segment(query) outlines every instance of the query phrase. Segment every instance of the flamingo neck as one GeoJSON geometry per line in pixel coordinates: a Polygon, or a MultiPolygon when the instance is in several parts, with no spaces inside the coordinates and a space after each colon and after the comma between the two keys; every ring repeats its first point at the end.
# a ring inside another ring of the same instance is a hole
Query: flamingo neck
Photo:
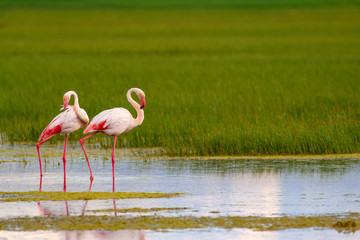
{"type": "Polygon", "coordinates": [[[74,108],[77,110],[81,109],[80,108],[77,94],[73,91],[70,91],[70,95],[73,96],[74,96],[74,108]]]}
{"type": "Polygon", "coordinates": [[[127,95],[126,95],[129,102],[135,109],[137,113],[137,118],[136,116],[135,122],[136,126],[140,125],[143,122],[144,118],[144,112],[141,108],[140,110],[140,106],[131,96],[131,95],[134,91],[134,89],[130,89],[127,93],[127,95]]]}
{"type": "Polygon", "coordinates": [[[78,97],[76,93],[73,91],[71,91],[70,93],[73,97],[74,95],[74,109],[76,113],[80,120],[86,124],[89,122],[89,121],[88,117],[84,114],[79,105],[78,97]]]}

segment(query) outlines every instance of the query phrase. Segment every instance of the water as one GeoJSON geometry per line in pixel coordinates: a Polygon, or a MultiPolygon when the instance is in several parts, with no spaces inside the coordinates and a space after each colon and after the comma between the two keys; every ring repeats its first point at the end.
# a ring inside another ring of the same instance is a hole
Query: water
{"type": "MultiPolygon", "coordinates": [[[[116,191],[127,192],[182,192],[187,193],[179,197],[155,199],[141,199],[72,201],[6,202],[0,203],[0,218],[7,218],[23,216],[58,215],[93,215],[98,214],[138,216],[155,213],[139,213],[93,212],[93,210],[105,209],[154,208],[186,208],[181,210],[155,212],[157,215],[170,216],[247,216],[251,215],[268,217],[281,216],[306,216],[328,214],[345,214],[349,212],[358,212],[360,205],[360,187],[359,183],[360,159],[278,160],[212,159],[208,160],[186,159],[163,159],[144,157],[144,151],[136,151],[137,157],[125,150],[117,149],[115,169],[116,175],[116,191]]],[[[360,239],[359,233],[343,234],[331,229],[289,229],[281,231],[255,231],[248,229],[236,229],[228,230],[213,228],[207,229],[171,230],[167,232],[143,230],[126,230],[109,232],[93,231],[36,231],[32,232],[0,231],[0,239],[146,239],[215,239],[221,237],[221,239],[263,239],[267,238],[276,239],[360,239]]],[[[26,191],[39,190],[40,184],[38,160],[35,145],[2,145],[0,151],[0,191],[26,191]]],[[[48,146],[42,147],[44,176],[42,180],[42,191],[63,191],[63,181],[62,146],[48,146]]],[[[67,192],[88,191],[90,187],[88,166],[79,147],[75,145],[69,147],[67,158],[67,192]]],[[[89,150],[89,157],[95,179],[91,187],[91,191],[112,191],[111,150],[101,150],[94,148],[89,150]]]]}
{"type": "Polygon", "coordinates": [[[102,239],[111,240],[166,240],[170,239],[183,240],[194,239],[209,240],[218,239],[237,240],[241,239],[252,240],[284,239],[288,240],[311,239],[336,240],[341,239],[359,239],[360,234],[356,233],[347,235],[339,234],[334,230],[330,230],[296,229],[292,229],[280,231],[255,231],[247,229],[234,229],[232,230],[218,229],[192,230],[174,230],[167,232],[160,232],[144,230],[122,230],[110,232],[96,231],[62,231],[58,232],[48,231],[41,231],[27,232],[27,234],[20,232],[14,232],[6,231],[0,232],[0,239],[11,239],[34,240],[42,239],[47,240],[104,240],[102,239]]]}

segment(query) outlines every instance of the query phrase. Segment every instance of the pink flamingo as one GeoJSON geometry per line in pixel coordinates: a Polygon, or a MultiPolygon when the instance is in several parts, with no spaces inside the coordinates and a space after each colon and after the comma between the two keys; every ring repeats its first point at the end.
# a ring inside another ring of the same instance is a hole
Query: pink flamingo
{"type": "MultiPolygon", "coordinates": [[[[115,190],[115,181],[114,174],[115,176],[114,165],[115,160],[114,158],[117,135],[119,135],[124,132],[127,132],[139,125],[143,122],[144,118],[144,111],[141,109],[146,105],[145,98],[145,93],[141,89],[137,88],[131,88],[127,93],[127,98],[130,103],[135,109],[137,113],[136,120],[132,115],[127,109],[121,108],[115,108],[103,111],[94,117],[84,131],[84,134],[91,132],[95,132],[81,139],[80,142],[85,155],[87,161],[89,161],[84,146],[84,140],[100,132],[106,135],[110,136],[114,136],[114,140],[112,156],[113,183],[113,190],[115,190]],[[132,99],[131,95],[134,91],[140,99],[141,105],[139,105],[136,101],[132,99]]],[[[93,176],[90,177],[93,179],[93,176]]]]}
{"type": "MultiPolygon", "coordinates": [[[[55,117],[50,123],[43,131],[38,139],[39,143],[37,143],[37,150],[39,158],[40,172],[41,179],[43,175],[40,153],[40,145],[48,140],[58,134],[66,134],[65,144],[63,156],[64,174],[64,191],[66,188],[66,157],[65,159],[68,136],[71,132],[73,132],[86,125],[89,121],[88,115],[84,109],[80,108],[77,94],[73,91],[69,91],[64,94],[63,99],[63,108],[59,109],[61,110],[66,109],[55,117]],[[68,106],[71,96],[74,96],[74,106],[68,106]]],[[[91,176],[92,176],[91,168],[89,162],[88,163],[89,167],[91,176]]]]}

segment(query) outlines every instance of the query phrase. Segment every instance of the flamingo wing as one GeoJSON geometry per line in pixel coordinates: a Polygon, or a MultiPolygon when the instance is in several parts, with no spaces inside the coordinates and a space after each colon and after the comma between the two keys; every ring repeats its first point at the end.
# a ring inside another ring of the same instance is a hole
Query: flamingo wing
{"type": "Polygon", "coordinates": [[[68,134],[77,130],[81,127],[85,125],[85,123],[81,122],[81,121],[76,114],[75,110],[74,110],[73,106],[69,106],[67,110],[62,112],[53,119],[50,123],[43,131],[40,136],[38,140],[40,141],[46,137],[57,134],[68,134]]]}
{"type": "MultiPolygon", "coordinates": [[[[78,116],[73,106],[69,106],[67,110],[64,112],[63,113],[63,117],[61,117],[61,130],[60,134],[68,134],[77,130],[81,127],[85,126],[86,125],[78,116]]],[[[85,112],[85,116],[88,118],[85,111],[83,109],[79,109],[85,112]]]]}
{"type": "Polygon", "coordinates": [[[61,129],[61,125],[58,120],[59,120],[64,112],[61,113],[55,117],[43,131],[38,139],[38,141],[40,141],[46,137],[49,136],[54,135],[60,133],[61,129]]]}
{"type": "Polygon", "coordinates": [[[101,131],[108,135],[118,135],[125,131],[129,128],[131,121],[132,116],[129,111],[123,108],[115,108],[103,111],[94,117],[84,131],[84,134],[89,132],[100,131],[101,131]]]}

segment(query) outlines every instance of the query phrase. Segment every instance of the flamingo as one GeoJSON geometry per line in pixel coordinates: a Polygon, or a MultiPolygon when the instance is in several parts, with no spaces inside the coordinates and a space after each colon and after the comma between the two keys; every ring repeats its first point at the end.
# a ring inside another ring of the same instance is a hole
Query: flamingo
{"type": "MultiPolygon", "coordinates": [[[[110,136],[114,136],[114,139],[112,155],[113,185],[113,192],[115,189],[115,179],[114,162],[115,148],[117,136],[124,132],[128,132],[137,126],[141,125],[144,119],[144,113],[143,108],[146,104],[145,99],[145,93],[141,89],[137,88],[132,88],[128,90],[128,91],[126,96],[131,105],[134,107],[137,113],[137,117],[135,119],[132,115],[127,109],[123,108],[116,108],[105,110],[101,112],[93,118],[89,124],[84,131],[84,134],[92,132],[95,132],[81,139],[80,142],[85,155],[87,161],[89,161],[87,154],[84,147],[84,140],[100,132],[106,135],[110,136]],[[141,104],[140,106],[131,96],[132,93],[136,93],[136,94],[140,100],[141,104]]],[[[93,179],[93,176],[90,178],[93,179]]]]}
{"type": "MultiPolygon", "coordinates": [[[[63,107],[59,110],[65,110],[55,117],[50,123],[43,131],[40,136],[38,140],[37,146],[37,150],[39,159],[40,171],[40,177],[42,178],[43,174],[40,153],[40,145],[48,140],[58,134],[66,135],[64,151],[63,155],[64,175],[64,191],[66,188],[66,151],[68,136],[71,132],[73,132],[86,125],[89,121],[88,115],[84,109],[80,108],[77,94],[73,91],[69,91],[64,94],[63,99],[63,107]],[[71,96],[74,96],[74,105],[72,106],[68,105],[70,100],[71,96]]],[[[88,163],[89,168],[91,176],[92,176],[91,168],[89,162],[88,163]]]]}

